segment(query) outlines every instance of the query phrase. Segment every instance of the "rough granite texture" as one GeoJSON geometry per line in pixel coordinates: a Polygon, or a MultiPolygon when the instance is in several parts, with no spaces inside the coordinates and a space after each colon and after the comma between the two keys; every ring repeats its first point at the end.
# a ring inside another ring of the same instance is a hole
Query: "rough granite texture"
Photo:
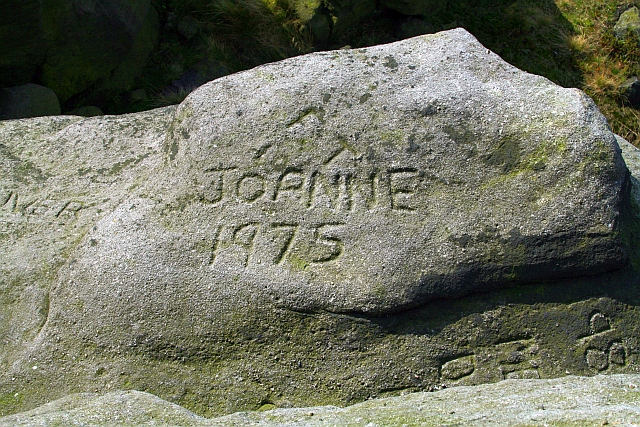
{"type": "MultiPolygon", "coordinates": [[[[388,313],[414,307],[436,298],[521,283],[602,272],[623,266],[627,258],[616,226],[628,176],[613,135],[592,101],[576,89],[563,89],[542,78],[523,73],[505,64],[462,29],[447,33],[364,50],[322,53],[296,58],[218,80],[197,91],[180,105],[164,143],[166,165],[148,177],[148,184],[111,213],[100,220],[64,276],[65,288],[87,303],[114,289],[113,284],[128,277],[117,289],[124,295],[147,294],[145,312],[153,309],[155,294],[179,292],[193,301],[193,312],[213,312],[233,301],[260,300],[298,311],[388,313]]],[[[127,305],[111,305],[102,315],[124,319],[133,314],[127,305]]]]}
{"type": "MultiPolygon", "coordinates": [[[[567,374],[636,373],[640,371],[639,209],[629,177],[614,136],[592,101],[576,89],[565,89],[511,67],[461,29],[384,46],[310,54],[218,79],[193,92],[180,106],[116,117],[54,117],[0,122],[0,415],[27,410],[72,393],[140,389],[207,416],[258,408],[350,404],[370,398],[456,385],[472,385],[512,378],[550,378],[567,374]]],[[[637,150],[625,146],[625,157],[638,160],[637,150]]]]}
{"type": "Polygon", "coordinates": [[[71,395],[28,412],[0,418],[0,426],[13,427],[32,427],[50,425],[63,425],[68,427],[133,426],[234,427],[270,427],[355,426],[370,427],[449,426],[453,425],[476,426],[561,426],[565,427],[608,426],[630,427],[640,425],[640,375],[614,375],[588,378],[571,376],[552,380],[508,380],[495,384],[470,387],[460,387],[429,393],[416,393],[385,399],[376,399],[344,408],[332,407],[319,407],[271,410],[264,412],[244,412],[211,419],[201,417],[181,407],[146,393],[136,391],[112,392],[102,396],[90,393],[71,395]]]}

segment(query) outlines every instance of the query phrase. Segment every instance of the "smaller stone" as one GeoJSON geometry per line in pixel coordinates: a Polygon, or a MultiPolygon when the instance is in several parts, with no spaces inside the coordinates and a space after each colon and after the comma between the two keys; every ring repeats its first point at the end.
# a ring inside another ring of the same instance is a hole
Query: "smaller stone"
{"type": "Polygon", "coordinates": [[[445,363],[442,367],[441,370],[442,377],[447,380],[456,380],[469,375],[473,373],[475,369],[475,360],[474,356],[467,356],[465,357],[459,358],[445,363]]]}
{"type": "Polygon", "coordinates": [[[0,120],[5,120],[27,118],[62,114],[57,96],[51,89],[38,85],[29,83],[29,84],[8,88],[4,88],[0,89],[0,120]]]}
{"type": "Polygon", "coordinates": [[[194,17],[187,15],[179,21],[177,29],[179,34],[188,40],[194,37],[198,31],[199,27],[199,23],[194,17]]]}
{"type": "Polygon", "coordinates": [[[622,13],[618,21],[614,27],[614,33],[616,38],[620,40],[624,40],[627,36],[628,33],[632,33],[638,40],[640,44],[640,10],[635,6],[628,9],[622,13]]]}
{"type": "Polygon", "coordinates": [[[525,379],[540,379],[540,376],[538,370],[534,369],[526,369],[522,371],[522,378],[525,379]]]}
{"type": "Polygon", "coordinates": [[[625,81],[619,88],[623,98],[623,101],[634,107],[640,107],[640,81],[637,76],[633,76],[625,81]]]}
{"type": "Polygon", "coordinates": [[[205,58],[199,62],[193,67],[184,72],[179,79],[174,80],[170,86],[166,87],[163,91],[163,95],[168,95],[181,92],[188,93],[192,91],[196,88],[210,81],[224,76],[230,74],[230,70],[225,65],[213,58],[205,58]]]}
{"type": "Polygon", "coordinates": [[[537,370],[533,369],[525,369],[527,370],[516,371],[506,374],[505,379],[540,379],[540,376],[537,370]]]}
{"type": "Polygon", "coordinates": [[[332,24],[330,16],[323,13],[317,12],[310,19],[307,24],[313,38],[314,42],[323,43],[329,40],[331,33],[332,24]]]}

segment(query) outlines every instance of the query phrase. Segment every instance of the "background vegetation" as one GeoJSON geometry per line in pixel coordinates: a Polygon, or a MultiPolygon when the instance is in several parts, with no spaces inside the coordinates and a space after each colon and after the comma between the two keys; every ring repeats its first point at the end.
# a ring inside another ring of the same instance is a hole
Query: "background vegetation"
{"type": "Polygon", "coordinates": [[[427,16],[409,17],[379,6],[358,23],[333,32],[328,40],[314,40],[306,22],[301,17],[301,3],[314,6],[314,0],[157,0],[163,27],[159,44],[137,84],[151,96],[145,100],[114,99],[106,109],[111,112],[136,111],[179,102],[195,87],[186,86],[170,87],[170,83],[207,58],[215,60],[226,73],[241,71],[260,64],[314,51],[340,48],[344,46],[361,47],[390,42],[407,37],[464,26],[486,46],[517,67],[544,76],[565,87],[578,87],[592,97],[608,119],[614,131],[640,147],[640,111],[624,104],[620,86],[628,77],[640,75],[640,49],[638,41],[631,36],[621,42],[614,37],[613,28],[621,13],[639,1],[612,0],[450,0],[445,7],[427,16]],[[185,36],[185,22],[191,23],[192,36],[185,36]]]}

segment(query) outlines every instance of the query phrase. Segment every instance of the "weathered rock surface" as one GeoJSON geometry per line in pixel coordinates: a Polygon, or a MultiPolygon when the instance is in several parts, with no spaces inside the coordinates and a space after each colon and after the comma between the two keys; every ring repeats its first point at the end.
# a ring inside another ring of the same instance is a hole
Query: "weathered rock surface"
{"type": "Polygon", "coordinates": [[[126,294],[145,288],[149,293],[181,283],[192,284],[184,292],[200,302],[211,300],[199,309],[210,312],[224,298],[271,300],[287,309],[385,313],[410,308],[436,298],[513,284],[595,273],[622,267],[626,257],[616,228],[627,173],[612,134],[593,103],[578,91],[561,89],[546,80],[518,72],[488,52],[465,32],[456,32],[361,51],[315,54],[217,80],[183,102],[164,142],[168,166],[150,178],[147,188],[100,221],[91,236],[98,244],[81,248],[76,264],[64,274],[78,296],[78,285],[97,293],[111,288],[122,277],[129,278],[120,290],[126,294]],[[159,264],[172,271],[157,278],[159,264]]]}
{"type": "Polygon", "coordinates": [[[637,148],[623,138],[616,135],[617,141],[622,151],[625,163],[631,174],[630,178],[632,182],[631,193],[632,198],[640,207],[640,183],[638,179],[640,176],[640,155],[637,148]]]}
{"type": "Polygon", "coordinates": [[[186,427],[279,426],[405,426],[409,425],[430,426],[454,425],[477,426],[550,425],[574,426],[599,425],[636,426],[640,418],[640,375],[614,375],[588,378],[571,376],[552,380],[508,380],[495,384],[472,387],[460,387],[429,393],[417,393],[386,399],[377,399],[345,408],[321,407],[271,410],[266,412],[247,412],[211,419],[201,417],[179,406],[162,400],[150,394],[136,391],[114,392],[101,396],[90,394],[72,395],[25,413],[0,418],[0,426],[20,426],[25,427],[62,424],[66,426],[182,426],[186,427]]]}
{"type": "Polygon", "coordinates": [[[470,385],[510,378],[546,378],[560,375],[638,372],[640,366],[637,205],[629,203],[628,176],[615,137],[592,102],[578,90],[564,89],[507,65],[462,29],[369,49],[323,53],[296,58],[219,79],[197,90],[178,107],[119,117],[53,117],[0,123],[0,204],[0,302],[0,412],[25,410],[74,392],[132,389],[147,391],[203,414],[221,414],[268,405],[293,406],[352,403],[370,397],[451,385],[470,385]],[[465,295],[484,292],[442,303],[439,298],[465,295]]]}

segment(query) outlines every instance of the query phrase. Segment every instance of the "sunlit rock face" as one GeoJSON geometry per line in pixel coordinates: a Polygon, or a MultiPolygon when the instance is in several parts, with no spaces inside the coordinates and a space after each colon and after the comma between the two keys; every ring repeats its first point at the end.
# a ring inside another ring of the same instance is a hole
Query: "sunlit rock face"
{"type": "Polygon", "coordinates": [[[24,409],[68,392],[136,387],[203,412],[222,413],[276,401],[284,405],[354,401],[385,390],[428,389],[444,382],[487,382],[518,371],[552,376],[576,366],[584,370],[627,366],[636,344],[622,340],[635,328],[632,313],[612,308],[614,302],[589,301],[575,317],[571,309],[559,316],[570,344],[558,347],[559,329],[532,331],[530,325],[552,321],[551,306],[530,316],[496,311],[447,330],[443,325],[479,309],[471,296],[456,316],[433,320],[447,307],[436,301],[534,283],[574,296],[575,287],[562,279],[600,274],[627,266],[627,249],[621,224],[629,207],[629,176],[614,136],[592,101],[578,90],[560,88],[549,81],[512,68],[462,29],[371,48],[319,53],[294,58],[215,80],[192,93],[180,106],[117,117],[53,117],[0,123],[0,227],[2,310],[0,321],[3,407],[24,409]],[[590,318],[605,312],[610,339],[586,347],[590,318]],[[499,366],[487,354],[523,352],[514,369],[499,366]],[[375,316],[392,316],[400,332],[381,326],[375,316]],[[436,304],[410,322],[403,317],[407,310],[422,310],[426,304],[436,304]],[[585,360],[564,353],[590,350],[585,360]],[[614,329],[614,322],[628,322],[625,328],[614,329]],[[542,348],[551,356],[538,360],[542,348]]]}
{"type": "Polygon", "coordinates": [[[600,272],[621,266],[626,261],[616,227],[627,173],[611,131],[593,103],[577,90],[560,88],[547,80],[518,71],[493,55],[463,29],[367,49],[314,54],[262,67],[213,82],[189,97],[179,108],[164,143],[166,165],[149,177],[148,184],[101,221],[90,238],[98,243],[83,248],[67,278],[94,293],[127,277],[120,291],[128,294],[177,288],[192,298],[199,311],[211,312],[228,297],[237,302],[255,298],[295,310],[386,313],[413,307],[432,299],[513,284],[600,272]]]}

